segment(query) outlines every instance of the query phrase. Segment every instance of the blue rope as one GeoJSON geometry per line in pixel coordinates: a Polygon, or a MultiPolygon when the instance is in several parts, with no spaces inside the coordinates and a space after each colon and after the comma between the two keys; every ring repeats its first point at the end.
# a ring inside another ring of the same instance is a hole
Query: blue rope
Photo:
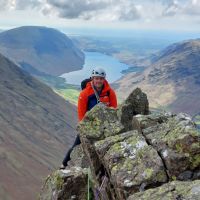
{"type": "Polygon", "coordinates": [[[90,176],[89,178],[90,174],[90,166],[88,169],[88,198],[86,199],[90,200],[90,176]]]}

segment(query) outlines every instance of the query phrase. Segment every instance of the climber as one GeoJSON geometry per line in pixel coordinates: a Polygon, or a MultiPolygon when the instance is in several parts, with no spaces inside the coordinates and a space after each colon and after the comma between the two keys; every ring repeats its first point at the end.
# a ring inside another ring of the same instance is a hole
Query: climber
{"type": "MultiPolygon", "coordinates": [[[[87,111],[91,110],[94,106],[101,102],[102,103],[109,107],[113,107],[116,108],[117,106],[117,100],[116,95],[114,91],[110,86],[106,79],[106,73],[103,69],[99,68],[96,68],[92,70],[91,78],[89,79],[84,80],[81,85],[83,90],[80,93],[78,100],[78,120],[81,121],[84,117],[87,111]]],[[[64,169],[67,165],[67,163],[70,159],[70,154],[75,146],[80,144],[81,142],[79,137],[78,134],[73,145],[69,150],[66,155],[64,159],[60,168],[60,169],[64,169]]]]}

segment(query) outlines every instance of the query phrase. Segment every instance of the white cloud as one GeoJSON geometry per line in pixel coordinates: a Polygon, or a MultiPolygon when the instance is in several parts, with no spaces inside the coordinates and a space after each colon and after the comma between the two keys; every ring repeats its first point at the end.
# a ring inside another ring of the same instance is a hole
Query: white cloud
{"type": "Polygon", "coordinates": [[[134,3],[134,1],[128,0],[72,0],[16,0],[0,0],[0,8],[3,10],[21,10],[30,9],[34,8],[40,10],[45,15],[56,15],[60,17],[60,18],[73,19],[98,20],[102,21],[104,19],[109,21],[116,20],[134,20],[140,18],[140,15],[137,8],[134,3]]]}
{"type": "Polygon", "coordinates": [[[0,10],[10,9],[9,8],[9,4],[10,4],[12,3],[8,0],[0,0],[0,10]]]}
{"type": "Polygon", "coordinates": [[[200,0],[170,0],[172,1],[168,1],[168,5],[167,6],[163,11],[163,15],[166,16],[183,15],[190,17],[191,17],[195,15],[200,16],[200,0]]]}
{"type": "Polygon", "coordinates": [[[186,4],[186,5],[183,9],[183,13],[190,15],[196,15],[200,16],[200,0],[191,0],[190,3],[186,4]]]}
{"type": "Polygon", "coordinates": [[[139,18],[140,16],[138,10],[133,2],[129,0],[72,0],[74,1],[68,0],[47,0],[47,4],[46,4],[44,9],[43,10],[44,13],[48,13],[49,14],[52,12],[57,13],[59,17],[66,18],[78,18],[88,20],[97,20],[102,21],[102,19],[110,21],[115,20],[134,20],[139,18]]]}
{"type": "MultiPolygon", "coordinates": [[[[8,15],[12,15],[15,20],[19,20],[15,24],[33,24],[37,24],[44,20],[48,21],[44,25],[53,23],[56,24],[67,24],[69,21],[73,26],[76,24],[86,25],[90,23],[96,26],[110,26],[112,24],[116,26],[135,28],[143,27],[152,29],[154,27],[160,28],[160,27],[169,29],[170,27],[179,29],[181,26],[185,29],[190,26],[194,29],[200,25],[200,0],[0,0],[0,21],[1,25],[8,21],[8,15]],[[35,17],[30,17],[30,12],[35,12],[35,17]]],[[[11,20],[10,24],[14,24],[15,22],[11,20]]]]}
{"type": "Polygon", "coordinates": [[[166,9],[163,10],[163,15],[166,16],[171,16],[175,15],[180,11],[181,5],[177,0],[173,0],[175,1],[170,2],[166,8],[166,9]]]}
{"type": "Polygon", "coordinates": [[[16,10],[35,9],[41,11],[45,15],[57,16],[61,18],[72,19],[97,20],[101,21],[105,20],[110,21],[132,21],[143,18],[146,21],[160,17],[172,17],[176,15],[185,15],[189,16],[196,15],[200,16],[200,0],[136,0],[72,0],[10,0],[0,0],[0,10],[16,10]]]}
{"type": "Polygon", "coordinates": [[[0,9],[3,10],[23,10],[29,8],[38,8],[42,5],[44,5],[45,1],[43,0],[0,0],[0,9]]]}

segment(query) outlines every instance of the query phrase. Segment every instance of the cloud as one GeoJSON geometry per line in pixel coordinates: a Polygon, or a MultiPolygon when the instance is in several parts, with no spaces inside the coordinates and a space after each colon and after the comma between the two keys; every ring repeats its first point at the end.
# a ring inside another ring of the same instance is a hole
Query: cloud
{"type": "Polygon", "coordinates": [[[48,13],[48,14],[52,12],[57,13],[59,17],[72,19],[73,18],[77,18],[89,20],[98,20],[105,19],[105,17],[108,21],[117,20],[134,20],[139,18],[140,16],[138,11],[135,5],[132,1],[128,0],[72,0],[74,1],[68,0],[47,0],[46,8],[43,9],[43,13],[48,13]]]}
{"type": "Polygon", "coordinates": [[[85,14],[103,9],[107,8],[109,4],[108,1],[102,0],[72,0],[74,1],[66,0],[47,0],[47,5],[46,11],[47,9],[56,11],[59,16],[63,18],[79,18],[84,17],[85,14]]]}
{"type": "Polygon", "coordinates": [[[189,3],[184,7],[183,12],[184,13],[190,15],[200,15],[200,1],[198,0],[191,0],[190,3],[189,3]]]}
{"type": "Polygon", "coordinates": [[[28,8],[36,8],[36,9],[40,8],[40,6],[44,5],[44,0],[0,0],[0,10],[24,10],[28,8]]]}
{"type": "Polygon", "coordinates": [[[200,1],[198,0],[170,0],[166,1],[168,2],[167,6],[163,9],[163,15],[166,16],[182,15],[189,16],[199,15],[200,17],[200,1]]]}
{"type": "Polygon", "coordinates": [[[16,2],[14,3],[15,5],[15,9],[18,10],[23,10],[27,8],[38,8],[43,5],[44,5],[44,2],[39,0],[15,0],[12,2],[16,2]]]}
{"type": "Polygon", "coordinates": [[[7,0],[0,0],[0,10],[4,10],[9,8],[9,3],[11,3],[7,0]]]}
{"type": "Polygon", "coordinates": [[[168,3],[167,7],[163,10],[163,15],[166,16],[173,16],[177,14],[179,11],[180,13],[180,10],[181,6],[177,0],[175,0],[168,2],[168,3]]]}
{"type": "Polygon", "coordinates": [[[61,18],[68,19],[79,19],[95,21],[134,21],[141,20],[145,21],[160,20],[163,18],[173,18],[177,16],[182,16],[182,15],[190,17],[193,16],[200,16],[200,0],[0,0],[0,10],[24,10],[33,9],[43,13],[43,15],[57,16],[61,18]]]}
{"type": "Polygon", "coordinates": [[[136,4],[132,2],[128,2],[125,4],[120,5],[119,18],[120,20],[129,21],[139,19],[141,18],[140,9],[140,7],[135,5],[136,4]]]}
{"type": "Polygon", "coordinates": [[[18,10],[35,9],[41,11],[45,15],[56,15],[61,18],[72,19],[96,20],[101,20],[99,21],[106,20],[110,21],[121,20],[127,20],[125,21],[140,19],[140,14],[136,6],[132,0],[72,0],[16,0],[0,0],[0,10],[18,10]]]}

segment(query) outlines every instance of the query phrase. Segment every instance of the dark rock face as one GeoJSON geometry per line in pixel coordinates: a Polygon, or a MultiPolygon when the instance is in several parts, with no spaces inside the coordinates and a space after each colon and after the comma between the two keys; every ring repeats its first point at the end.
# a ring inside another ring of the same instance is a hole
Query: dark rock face
{"type": "Polygon", "coordinates": [[[140,88],[136,88],[128,97],[119,108],[119,116],[121,120],[121,123],[129,130],[133,129],[131,122],[133,115],[139,114],[143,114],[144,115],[149,114],[149,103],[146,94],[142,92],[140,88]]]}
{"type": "Polygon", "coordinates": [[[118,109],[113,109],[100,104],[93,108],[78,125],[78,129],[82,143],[82,147],[88,161],[90,167],[93,184],[93,191],[99,188],[103,188],[103,192],[100,190],[98,199],[114,200],[133,199],[161,199],[167,193],[166,200],[181,198],[179,199],[196,199],[200,194],[200,184],[199,180],[200,166],[200,133],[196,128],[194,123],[188,115],[181,113],[177,115],[170,113],[150,113],[148,107],[148,101],[146,96],[138,87],[118,109]]]}

